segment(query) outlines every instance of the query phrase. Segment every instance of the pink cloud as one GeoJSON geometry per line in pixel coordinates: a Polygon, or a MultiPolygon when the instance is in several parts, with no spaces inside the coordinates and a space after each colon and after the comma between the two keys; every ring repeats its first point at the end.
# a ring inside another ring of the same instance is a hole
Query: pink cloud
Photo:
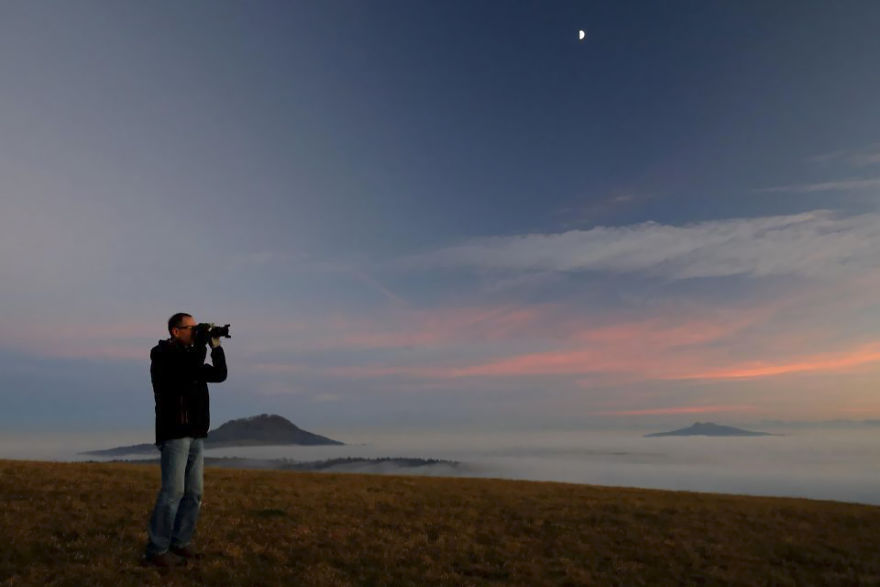
{"type": "MultiPolygon", "coordinates": [[[[785,358],[774,358],[776,348],[799,349],[807,340],[816,345],[824,334],[819,324],[808,323],[764,334],[777,312],[787,321],[787,313],[819,302],[862,305],[865,299],[852,300],[853,292],[864,288],[839,284],[834,287],[815,290],[806,289],[761,305],[742,307],[713,307],[696,304],[653,307],[649,316],[589,315],[579,308],[554,303],[523,305],[506,304],[420,310],[397,306],[370,315],[335,312],[303,319],[257,317],[250,326],[259,334],[241,354],[241,367],[266,373],[309,374],[350,378],[399,376],[438,381],[474,377],[573,376],[581,387],[591,387],[599,378],[604,384],[651,380],[752,378],[811,371],[838,372],[880,360],[880,348],[866,347],[847,352],[819,354],[796,353],[785,358]],[[395,354],[385,364],[312,366],[300,360],[296,362],[248,360],[263,351],[275,353],[311,351],[398,349],[417,348],[437,355],[413,364],[406,353],[395,354]],[[444,351],[456,351],[463,343],[475,348],[475,359],[443,359],[444,351]],[[753,355],[766,357],[761,360],[735,359],[730,344],[741,355],[751,349],[753,355]],[[498,356],[506,349],[531,347],[543,349],[498,356]],[[742,345],[751,338],[755,344],[742,345]]],[[[162,320],[108,320],[96,323],[26,324],[0,321],[0,344],[47,356],[148,361],[148,351],[158,338],[166,336],[162,320]]]]}
{"type": "Polygon", "coordinates": [[[326,330],[337,331],[317,342],[307,336],[309,349],[419,347],[437,349],[450,348],[460,343],[522,341],[563,346],[555,350],[521,354],[469,364],[441,362],[430,364],[394,364],[358,366],[340,365],[310,369],[306,366],[262,363],[257,368],[265,371],[312,372],[341,377],[378,377],[399,375],[430,379],[539,375],[578,375],[608,373],[630,379],[660,378],[701,368],[702,352],[694,348],[685,353],[680,348],[719,340],[737,333],[752,324],[766,319],[777,306],[771,305],[736,310],[688,307],[691,316],[684,317],[668,311],[663,317],[636,318],[609,324],[610,316],[602,324],[578,311],[558,304],[543,304],[527,307],[510,306],[455,308],[416,311],[396,309],[385,316],[350,318],[338,313],[325,318],[326,330]]]}
{"type": "Polygon", "coordinates": [[[880,343],[874,343],[841,352],[808,355],[781,362],[753,361],[707,371],[679,375],[673,378],[680,379],[736,379],[762,377],[809,372],[845,372],[850,371],[858,367],[880,361],[880,343]]]}
{"type": "MultiPolygon", "coordinates": [[[[809,371],[842,372],[864,364],[880,361],[880,346],[870,345],[839,353],[806,354],[776,361],[767,360],[730,362],[726,348],[707,345],[741,333],[753,324],[763,324],[780,304],[770,304],[737,312],[731,310],[712,312],[690,319],[672,315],[605,325],[593,328],[581,328],[582,320],[575,319],[562,326],[552,321],[562,313],[558,306],[547,306],[520,311],[504,308],[441,313],[435,316],[425,313],[418,313],[423,328],[408,335],[394,332],[376,333],[355,333],[342,338],[348,342],[388,344],[406,341],[415,345],[455,341],[476,324],[484,325],[484,336],[502,340],[515,335],[543,335],[557,327],[562,331],[558,340],[573,343],[572,348],[518,354],[506,357],[463,364],[459,361],[428,364],[341,365],[311,368],[306,365],[262,364],[260,369],[293,372],[310,372],[349,378],[400,376],[439,380],[470,377],[574,376],[603,375],[615,382],[654,380],[697,379],[728,379],[769,376],[809,371]]],[[[797,333],[783,331],[775,341],[798,342],[797,333]]],[[[595,381],[580,379],[578,384],[588,388],[595,381]]],[[[765,347],[790,346],[764,341],[765,347]]]]}

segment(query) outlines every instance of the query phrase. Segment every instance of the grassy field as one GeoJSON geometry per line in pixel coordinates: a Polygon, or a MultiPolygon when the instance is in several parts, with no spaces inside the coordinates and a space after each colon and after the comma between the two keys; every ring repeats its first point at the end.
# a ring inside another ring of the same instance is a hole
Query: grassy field
{"type": "Polygon", "coordinates": [[[194,542],[209,558],[167,573],[139,566],[149,516],[160,481],[157,465],[39,462],[0,460],[0,583],[12,585],[487,585],[671,585],[696,584],[771,585],[880,585],[880,507],[801,499],[753,497],[506,480],[314,473],[206,468],[203,506],[194,542]]]}

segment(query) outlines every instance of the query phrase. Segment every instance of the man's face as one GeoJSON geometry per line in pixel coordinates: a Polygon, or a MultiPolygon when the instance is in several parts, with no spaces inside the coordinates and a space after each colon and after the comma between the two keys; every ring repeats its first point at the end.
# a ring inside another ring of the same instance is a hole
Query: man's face
{"type": "Polygon", "coordinates": [[[193,344],[193,327],[198,324],[193,317],[186,316],[183,319],[181,326],[172,328],[172,336],[185,345],[189,345],[193,344]]]}

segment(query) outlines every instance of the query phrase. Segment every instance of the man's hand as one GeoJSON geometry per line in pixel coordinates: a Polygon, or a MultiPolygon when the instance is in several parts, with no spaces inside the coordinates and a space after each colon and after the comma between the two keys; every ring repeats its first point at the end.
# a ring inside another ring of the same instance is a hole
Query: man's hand
{"type": "MultiPolygon", "coordinates": [[[[213,349],[218,347],[222,344],[221,343],[219,336],[218,338],[210,338],[209,341],[209,346],[213,349]]],[[[209,331],[214,328],[215,324],[214,323],[210,323],[210,327],[209,331]]]]}

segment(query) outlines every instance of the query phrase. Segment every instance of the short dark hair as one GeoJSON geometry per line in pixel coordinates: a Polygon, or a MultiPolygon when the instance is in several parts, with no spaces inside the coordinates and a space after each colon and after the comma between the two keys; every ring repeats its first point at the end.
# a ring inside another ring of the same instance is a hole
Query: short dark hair
{"type": "Polygon", "coordinates": [[[182,326],[183,318],[188,317],[192,318],[191,314],[185,313],[177,313],[169,318],[168,323],[168,328],[169,334],[173,335],[172,330],[173,328],[182,326]]]}

